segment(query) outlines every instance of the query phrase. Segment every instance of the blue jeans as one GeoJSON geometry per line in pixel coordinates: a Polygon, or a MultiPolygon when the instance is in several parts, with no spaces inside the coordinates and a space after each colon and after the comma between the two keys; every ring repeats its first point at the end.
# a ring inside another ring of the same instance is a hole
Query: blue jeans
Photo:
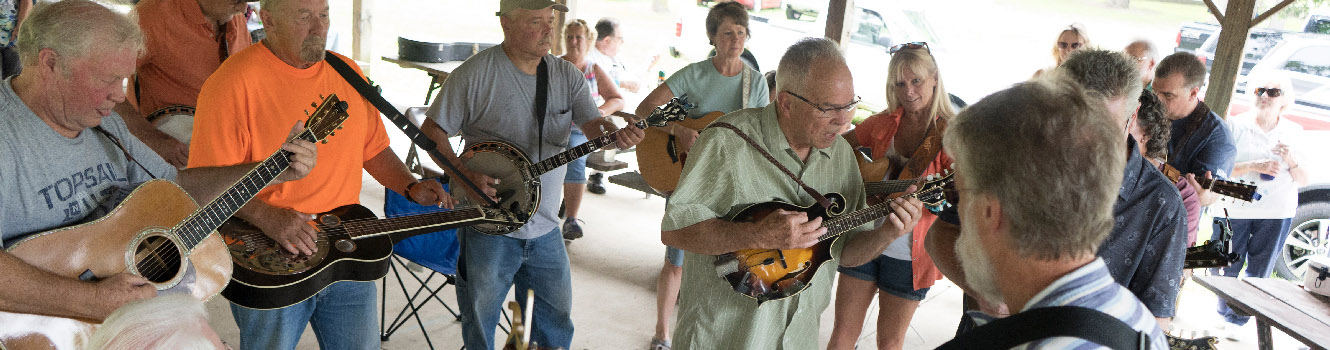
{"type": "Polygon", "coordinates": [[[321,349],[381,349],[378,321],[376,314],[376,290],[374,282],[362,282],[344,281],[334,283],[305,301],[284,308],[271,310],[257,310],[231,304],[231,310],[238,326],[241,339],[239,349],[295,349],[307,323],[312,327],[321,349]]]}
{"type": "MultiPolygon", "coordinates": [[[[586,166],[587,154],[572,161],[567,164],[567,169],[564,181],[565,184],[583,184],[587,183],[586,166]]],[[[570,133],[568,145],[570,149],[588,141],[588,138],[581,132],[579,128],[574,127],[570,133]]]]}
{"type": "MultiPolygon", "coordinates": [[[[1283,219],[1231,219],[1233,252],[1237,255],[1237,260],[1227,267],[1221,268],[1222,276],[1237,277],[1244,266],[1244,259],[1246,264],[1246,276],[1251,277],[1264,278],[1270,275],[1277,253],[1284,245],[1292,218],[1283,219]]],[[[1243,326],[1251,317],[1238,315],[1221,299],[1218,303],[1217,311],[1230,323],[1243,326]]],[[[1216,223],[1212,240],[1218,239],[1220,232],[1220,226],[1216,223]]]]}
{"type": "Polygon", "coordinates": [[[480,233],[468,228],[458,230],[462,249],[458,266],[457,297],[462,317],[462,333],[465,346],[470,350],[488,350],[494,348],[494,334],[508,291],[515,286],[517,299],[526,311],[526,289],[534,290],[536,303],[533,313],[534,330],[530,338],[540,346],[570,348],[573,331],[571,316],[571,280],[569,261],[559,228],[536,238],[525,240],[480,233]]]}

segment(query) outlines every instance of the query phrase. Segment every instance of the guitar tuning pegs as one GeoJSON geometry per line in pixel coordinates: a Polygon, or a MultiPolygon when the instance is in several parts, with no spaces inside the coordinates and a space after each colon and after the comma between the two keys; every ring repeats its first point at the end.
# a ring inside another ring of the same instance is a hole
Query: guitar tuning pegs
{"type": "Polygon", "coordinates": [[[313,102],[311,102],[311,107],[317,108],[317,104],[313,102]]]}
{"type": "Polygon", "coordinates": [[[322,145],[323,144],[327,144],[329,142],[326,139],[325,140],[321,140],[322,145]]]}
{"type": "Polygon", "coordinates": [[[310,114],[308,110],[305,110],[303,111],[306,116],[309,116],[310,114]]]}

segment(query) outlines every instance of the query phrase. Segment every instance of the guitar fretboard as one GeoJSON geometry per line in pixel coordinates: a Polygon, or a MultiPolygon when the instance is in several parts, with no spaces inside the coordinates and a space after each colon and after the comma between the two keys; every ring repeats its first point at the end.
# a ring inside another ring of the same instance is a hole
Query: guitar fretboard
{"type": "MultiPolygon", "coordinates": [[[[342,226],[351,239],[358,239],[409,231],[446,226],[451,226],[485,217],[480,208],[472,208],[413,215],[393,218],[344,222],[342,226]]],[[[394,237],[395,241],[404,237],[394,237]]]]}
{"type": "Polygon", "coordinates": [[[865,193],[869,195],[898,193],[907,190],[910,185],[914,184],[918,180],[912,179],[907,179],[903,180],[891,180],[867,182],[865,184],[865,193]]]}
{"type": "MultiPolygon", "coordinates": [[[[280,174],[288,168],[291,162],[289,158],[293,153],[279,149],[240,179],[233,186],[202,208],[180,223],[174,230],[182,240],[186,249],[192,249],[212,232],[233,215],[280,174]]],[[[312,142],[317,142],[316,137],[307,130],[296,136],[301,139],[312,142]]]]}

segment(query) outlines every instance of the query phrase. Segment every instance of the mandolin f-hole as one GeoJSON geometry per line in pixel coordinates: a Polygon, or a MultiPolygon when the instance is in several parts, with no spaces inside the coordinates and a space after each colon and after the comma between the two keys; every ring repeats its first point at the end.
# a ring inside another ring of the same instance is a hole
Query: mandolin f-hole
{"type": "Polygon", "coordinates": [[[143,238],[136,246],[134,252],[134,263],[140,275],[154,283],[163,283],[171,281],[180,271],[182,264],[182,256],[176,243],[164,236],[158,235],[154,235],[143,238]]]}

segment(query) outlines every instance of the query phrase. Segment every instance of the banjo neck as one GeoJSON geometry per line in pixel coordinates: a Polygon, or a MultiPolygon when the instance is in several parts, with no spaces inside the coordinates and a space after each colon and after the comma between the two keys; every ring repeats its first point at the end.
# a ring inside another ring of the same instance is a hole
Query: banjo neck
{"type": "MultiPolygon", "coordinates": [[[[588,141],[565,151],[552,156],[530,166],[531,173],[536,174],[543,174],[579,158],[599,150],[616,142],[620,133],[625,131],[627,126],[614,132],[588,141]]],[[[645,130],[647,127],[647,122],[639,120],[629,126],[645,130]]]]}

